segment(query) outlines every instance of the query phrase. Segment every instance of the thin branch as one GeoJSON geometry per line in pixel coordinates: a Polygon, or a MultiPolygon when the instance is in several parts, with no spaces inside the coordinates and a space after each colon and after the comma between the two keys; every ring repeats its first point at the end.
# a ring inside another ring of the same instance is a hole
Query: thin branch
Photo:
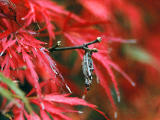
{"type": "Polygon", "coordinates": [[[61,45],[58,45],[58,42],[57,43],[57,45],[53,46],[54,47],[47,49],[51,52],[56,51],[60,51],[69,50],[78,49],[91,50],[94,52],[97,52],[97,49],[89,49],[88,46],[92,44],[94,44],[101,41],[101,37],[97,37],[97,39],[91,42],[78,46],[69,47],[57,48],[57,47],[61,45]]]}

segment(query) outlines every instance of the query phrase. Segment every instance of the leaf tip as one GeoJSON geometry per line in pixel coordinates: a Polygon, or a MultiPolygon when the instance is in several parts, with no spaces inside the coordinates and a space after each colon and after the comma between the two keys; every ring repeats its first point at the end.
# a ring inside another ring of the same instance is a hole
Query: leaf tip
{"type": "Polygon", "coordinates": [[[134,88],[136,85],[136,83],[132,81],[131,84],[134,88]]]}
{"type": "Polygon", "coordinates": [[[0,56],[2,56],[4,52],[2,51],[0,54],[0,56]]]}

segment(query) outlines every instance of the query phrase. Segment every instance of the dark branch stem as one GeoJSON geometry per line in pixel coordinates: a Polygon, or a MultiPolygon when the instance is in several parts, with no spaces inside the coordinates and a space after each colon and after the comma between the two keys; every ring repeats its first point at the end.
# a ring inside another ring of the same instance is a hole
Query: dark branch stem
{"type": "MultiPolygon", "coordinates": [[[[90,45],[101,41],[101,37],[97,37],[97,39],[91,42],[78,46],[68,47],[58,48],[56,44],[56,48],[54,45],[53,47],[48,49],[50,52],[57,51],[71,50],[76,49],[80,49],[89,50],[88,47],[90,45]]],[[[96,53],[96,50],[92,50],[95,51],[96,53]]]]}

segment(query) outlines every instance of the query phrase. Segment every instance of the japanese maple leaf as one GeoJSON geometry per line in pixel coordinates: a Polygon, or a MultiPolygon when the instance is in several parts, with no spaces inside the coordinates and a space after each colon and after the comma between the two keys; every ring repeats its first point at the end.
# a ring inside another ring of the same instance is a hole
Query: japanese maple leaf
{"type": "MultiPolygon", "coordinates": [[[[95,110],[101,114],[107,119],[108,119],[103,112],[99,111],[95,105],[89,103],[82,99],[75,97],[69,97],[69,95],[67,94],[60,95],[52,94],[47,94],[42,98],[41,102],[39,102],[39,98],[33,97],[31,97],[30,102],[37,105],[40,109],[40,114],[42,119],[45,120],[51,120],[50,116],[54,119],[60,120],[62,119],[67,120],[71,120],[73,119],[69,117],[64,113],[78,113],[80,112],[76,110],[75,111],[73,106],[81,105],[89,107],[95,110]],[[48,112],[50,115],[49,117],[48,113],[47,115],[48,112]]],[[[26,120],[40,120],[40,117],[34,112],[33,112],[30,114],[28,114],[26,110],[25,110],[23,106],[24,106],[23,103],[19,103],[21,104],[21,107],[18,108],[17,106],[12,106],[13,110],[14,118],[14,120],[22,119],[23,120],[26,118],[28,119],[26,120]]]]}
{"type": "MultiPolygon", "coordinates": [[[[29,9],[29,10],[27,15],[22,18],[22,19],[26,21],[24,25],[24,27],[25,27],[29,25],[33,22],[45,23],[45,27],[41,29],[43,29],[43,30],[47,29],[49,36],[49,46],[51,47],[53,45],[53,41],[55,38],[55,28],[53,24],[51,23],[54,22],[59,26],[59,18],[63,19],[64,17],[69,15],[71,13],[67,11],[61,6],[60,6],[56,3],[52,1],[48,0],[37,0],[39,1],[33,0],[29,0],[27,1],[29,9]]],[[[73,14],[71,16],[72,20],[73,19],[80,22],[81,22],[85,21],[77,16],[78,15],[73,14]]]]}
{"type": "Polygon", "coordinates": [[[42,117],[46,116],[47,118],[48,119],[49,119],[46,114],[45,111],[49,112],[52,116],[53,118],[55,117],[59,119],[71,120],[72,119],[68,117],[63,114],[65,112],[80,112],[72,109],[74,108],[70,109],[72,108],[66,106],[66,105],[73,106],[81,105],[89,107],[97,111],[101,114],[107,119],[108,119],[104,114],[104,113],[96,109],[96,106],[92,104],[87,103],[87,102],[82,99],[74,97],[68,97],[68,94],[60,95],[50,94],[48,94],[43,97],[42,103],[40,103],[35,99],[33,99],[30,101],[38,105],[41,109],[41,115],[42,117]],[[64,104],[64,107],[59,107],[55,104],[64,104]]]}

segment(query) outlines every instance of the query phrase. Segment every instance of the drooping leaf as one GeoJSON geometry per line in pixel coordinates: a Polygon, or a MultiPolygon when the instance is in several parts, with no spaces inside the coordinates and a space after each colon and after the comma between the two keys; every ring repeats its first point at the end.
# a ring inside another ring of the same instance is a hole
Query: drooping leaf
{"type": "Polygon", "coordinates": [[[41,109],[40,112],[41,116],[43,120],[51,120],[45,111],[41,109]]]}
{"type": "Polygon", "coordinates": [[[14,116],[14,120],[24,120],[24,117],[22,109],[18,108],[19,107],[14,107],[13,112],[14,116]]]}
{"type": "Polygon", "coordinates": [[[105,5],[103,0],[87,0],[89,1],[83,0],[79,0],[82,5],[86,8],[94,15],[98,18],[104,20],[110,19],[109,18],[110,16],[109,15],[106,4],[105,5]],[[95,10],[96,7],[97,10],[95,10]]]}

